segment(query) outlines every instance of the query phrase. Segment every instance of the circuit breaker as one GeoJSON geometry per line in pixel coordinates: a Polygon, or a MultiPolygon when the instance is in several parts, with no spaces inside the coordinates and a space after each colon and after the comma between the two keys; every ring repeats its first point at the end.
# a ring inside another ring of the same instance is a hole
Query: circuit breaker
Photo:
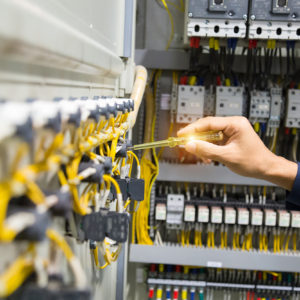
{"type": "Polygon", "coordinates": [[[300,39],[300,0],[274,0],[270,1],[262,0],[252,0],[250,10],[250,15],[249,38],[254,39],[273,39],[296,40],[300,39]]]}
{"type": "Polygon", "coordinates": [[[170,194],[168,194],[167,199],[167,220],[166,218],[168,228],[180,228],[182,223],[184,208],[184,195],[170,194]]]}
{"type": "Polygon", "coordinates": [[[244,88],[242,87],[236,87],[218,86],[216,89],[216,116],[239,116],[243,115],[244,92],[244,88]]]}
{"type": "Polygon", "coordinates": [[[293,89],[289,89],[291,90],[288,90],[288,99],[287,104],[286,115],[285,126],[289,128],[300,128],[300,90],[293,89]]]}
{"type": "Polygon", "coordinates": [[[280,88],[271,88],[270,91],[271,100],[270,115],[268,125],[271,128],[278,128],[280,125],[281,110],[282,104],[282,89],[280,88]]]}
{"type": "Polygon", "coordinates": [[[246,24],[248,12],[248,0],[204,0],[200,1],[196,0],[189,0],[188,16],[187,35],[190,36],[215,37],[231,37],[242,38],[246,36],[246,24]]]}
{"type": "Polygon", "coordinates": [[[268,91],[252,91],[251,94],[249,115],[251,122],[265,122],[269,119],[270,111],[270,105],[271,99],[270,92],[268,91]]]}
{"type": "Polygon", "coordinates": [[[179,85],[178,88],[177,114],[177,123],[189,123],[193,122],[202,117],[203,117],[204,105],[205,91],[204,87],[200,86],[191,86],[179,85]]]}

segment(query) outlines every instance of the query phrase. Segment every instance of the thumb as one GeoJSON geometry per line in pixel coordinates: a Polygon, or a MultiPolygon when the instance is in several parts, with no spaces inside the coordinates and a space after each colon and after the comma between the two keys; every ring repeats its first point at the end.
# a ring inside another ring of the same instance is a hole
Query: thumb
{"type": "Polygon", "coordinates": [[[186,151],[187,151],[201,158],[208,159],[219,160],[222,154],[222,146],[220,146],[213,144],[209,142],[198,140],[200,141],[193,141],[186,144],[185,147],[186,151]]]}

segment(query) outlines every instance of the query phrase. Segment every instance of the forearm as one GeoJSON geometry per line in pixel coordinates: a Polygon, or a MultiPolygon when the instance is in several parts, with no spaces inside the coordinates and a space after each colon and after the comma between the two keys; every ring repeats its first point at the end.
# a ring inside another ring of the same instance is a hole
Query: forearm
{"type": "Polygon", "coordinates": [[[287,190],[291,191],[297,174],[298,168],[297,163],[287,160],[281,156],[272,155],[265,163],[263,167],[261,179],[266,180],[286,189],[287,190]]]}

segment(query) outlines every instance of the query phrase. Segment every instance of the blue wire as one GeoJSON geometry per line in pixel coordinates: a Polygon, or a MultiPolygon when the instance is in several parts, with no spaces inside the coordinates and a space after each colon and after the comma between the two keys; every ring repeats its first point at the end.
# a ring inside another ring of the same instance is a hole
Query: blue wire
{"type": "Polygon", "coordinates": [[[191,291],[190,294],[190,300],[194,300],[195,298],[195,291],[191,291]]]}

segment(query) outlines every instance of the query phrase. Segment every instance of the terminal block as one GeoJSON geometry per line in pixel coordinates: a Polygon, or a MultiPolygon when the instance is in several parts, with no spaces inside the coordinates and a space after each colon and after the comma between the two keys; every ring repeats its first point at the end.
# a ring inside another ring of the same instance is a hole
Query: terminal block
{"type": "Polygon", "coordinates": [[[236,87],[218,86],[216,90],[216,116],[239,116],[243,115],[243,109],[245,97],[244,96],[244,88],[242,87],[236,87]]]}
{"type": "Polygon", "coordinates": [[[196,0],[190,0],[188,10],[187,35],[191,37],[193,36],[212,37],[221,37],[244,38],[246,35],[246,25],[248,13],[248,0],[204,0],[200,1],[196,0]]]}
{"type": "Polygon", "coordinates": [[[265,122],[269,119],[270,111],[270,105],[271,99],[270,92],[268,91],[252,91],[251,93],[250,108],[250,114],[249,112],[250,121],[254,123],[255,122],[265,122]]]}
{"type": "Polygon", "coordinates": [[[251,3],[250,12],[250,16],[249,37],[252,39],[273,39],[296,40],[300,39],[300,0],[274,0],[270,1],[262,0],[253,0],[251,3]]]}
{"type": "Polygon", "coordinates": [[[195,121],[203,116],[204,108],[205,88],[201,86],[193,86],[179,85],[178,90],[177,113],[177,123],[190,123],[195,121]]]}
{"type": "Polygon", "coordinates": [[[289,128],[300,128],[300,90],[292,89],[291,88],[288,92],[287,106],[286,115],[285,126],[289,128]]]}

